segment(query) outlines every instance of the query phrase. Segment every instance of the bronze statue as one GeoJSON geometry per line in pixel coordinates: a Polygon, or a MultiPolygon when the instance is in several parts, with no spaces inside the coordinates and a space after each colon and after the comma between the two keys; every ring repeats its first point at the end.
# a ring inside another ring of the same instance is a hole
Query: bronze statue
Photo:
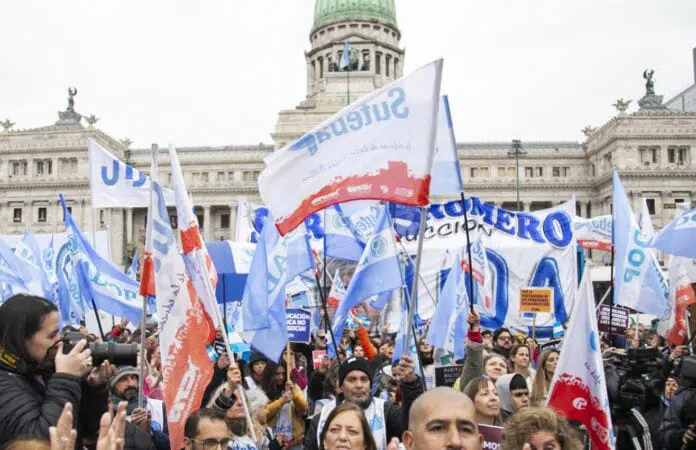
{"type": "Polygon", "coordinates": [[[68,90],[69,97],[68,100],[68,110],[73,112],[74,108],[74,98],[77,94],[77,89],[74,87],[69,87],[68,90]]]}
{"type": "Polygon", "coordinates": [[[16,123],[12,122],[8,119],[7,118],[4,122],[0,122],[0,126],[2,126],[5,132],[8,132],[15,124],[16,123]]]}
{"type": "Polygon", "coordinates": [[[646,95],[653,95],[655,94],[654,87],[654,83],[653,78],[654,74],[654,70],[650,69],[646,69],[643,74],[643,77],[646,81],[646,95]]]}

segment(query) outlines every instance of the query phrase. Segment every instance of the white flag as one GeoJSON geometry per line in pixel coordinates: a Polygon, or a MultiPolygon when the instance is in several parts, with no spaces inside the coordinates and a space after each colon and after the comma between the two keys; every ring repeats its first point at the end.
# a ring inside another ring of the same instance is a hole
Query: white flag
{"type": "Polygon", "coordinates": [[[403,204],[420,206],[428,204],[439,101],[442,60],[437,60],[355,102],[322,123],[296,141],[266,157],[267,166],[259,179],[259,190],[264,202],[272,213],[279,231],[283,235],[292,230],[311,214],[334,204],[363,199],[380,199],[403,204]]]}
{"type": "MultiPolygon", "coordinates": [[[[150,180],[148,176],[129,165],[123,163],[92,139],[88,139],[89,167],[89,181],[92,194],[92,204],[94,208],[148,207],[150,203],[150,180]]],[[[162,192],[168,205],[175,205],[174,191],[163,187],[162,192]]]]}

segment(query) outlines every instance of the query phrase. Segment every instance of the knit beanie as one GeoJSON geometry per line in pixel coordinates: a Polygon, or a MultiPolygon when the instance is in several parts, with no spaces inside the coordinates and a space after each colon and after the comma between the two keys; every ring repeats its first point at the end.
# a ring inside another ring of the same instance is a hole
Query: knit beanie
{"type": "Polygon", "coordinates": [[[135,367],[129,366],[120,366],[116,371],[115,375],[110,382],[110,388],[113,390],[115,386],[123,377],[131,375],[139,376],[139,372],[135,367]]]}
{"type": "Polygon", "coordinates": [[[363,358],[351,357],[342,363],[339,368],[339,386],[342,386],[343,382],[345,378],[350,372],[355,370],[364,372],[368,377],[370,381],[370,385],[372,383],[373,373],[372,367],[367,359],[363,358]]]}

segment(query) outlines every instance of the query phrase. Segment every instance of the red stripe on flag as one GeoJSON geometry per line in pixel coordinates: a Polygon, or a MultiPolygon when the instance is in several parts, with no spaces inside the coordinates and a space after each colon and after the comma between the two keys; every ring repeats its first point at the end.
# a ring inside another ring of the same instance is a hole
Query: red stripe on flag
{"type": "Polygon", "coordinates": [[[146,253],[144,257],[140,278],[140,284],[139,291],[140,295],[145,296],[156,296],[155,282],[155,278],[154,265],[151,253],[146,253]]]}
{"type": "Polygon", "coordinates": [[[203,244],[201,235],[198,226],[194,224],[186,230],[181,230],[180,233],[182,249],[184,254],[187,254],[194,250],[203,248],[203,244]]]}

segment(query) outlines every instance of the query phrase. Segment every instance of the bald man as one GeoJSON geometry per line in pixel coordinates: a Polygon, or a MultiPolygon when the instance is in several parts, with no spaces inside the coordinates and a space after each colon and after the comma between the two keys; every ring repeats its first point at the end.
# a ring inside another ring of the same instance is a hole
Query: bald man
{"type": "Polygon", "coordinates": [[[402,439],[405,447],[409,450],[434,450],[447,449],[470,450],[481,450],[483,439],[474,420],[475,414],[475,408],[473,402],[463,393],[448,387],[439,387],[422,394],[412,405],[409,418],[408,429],[403,435],[402,439]]]}

